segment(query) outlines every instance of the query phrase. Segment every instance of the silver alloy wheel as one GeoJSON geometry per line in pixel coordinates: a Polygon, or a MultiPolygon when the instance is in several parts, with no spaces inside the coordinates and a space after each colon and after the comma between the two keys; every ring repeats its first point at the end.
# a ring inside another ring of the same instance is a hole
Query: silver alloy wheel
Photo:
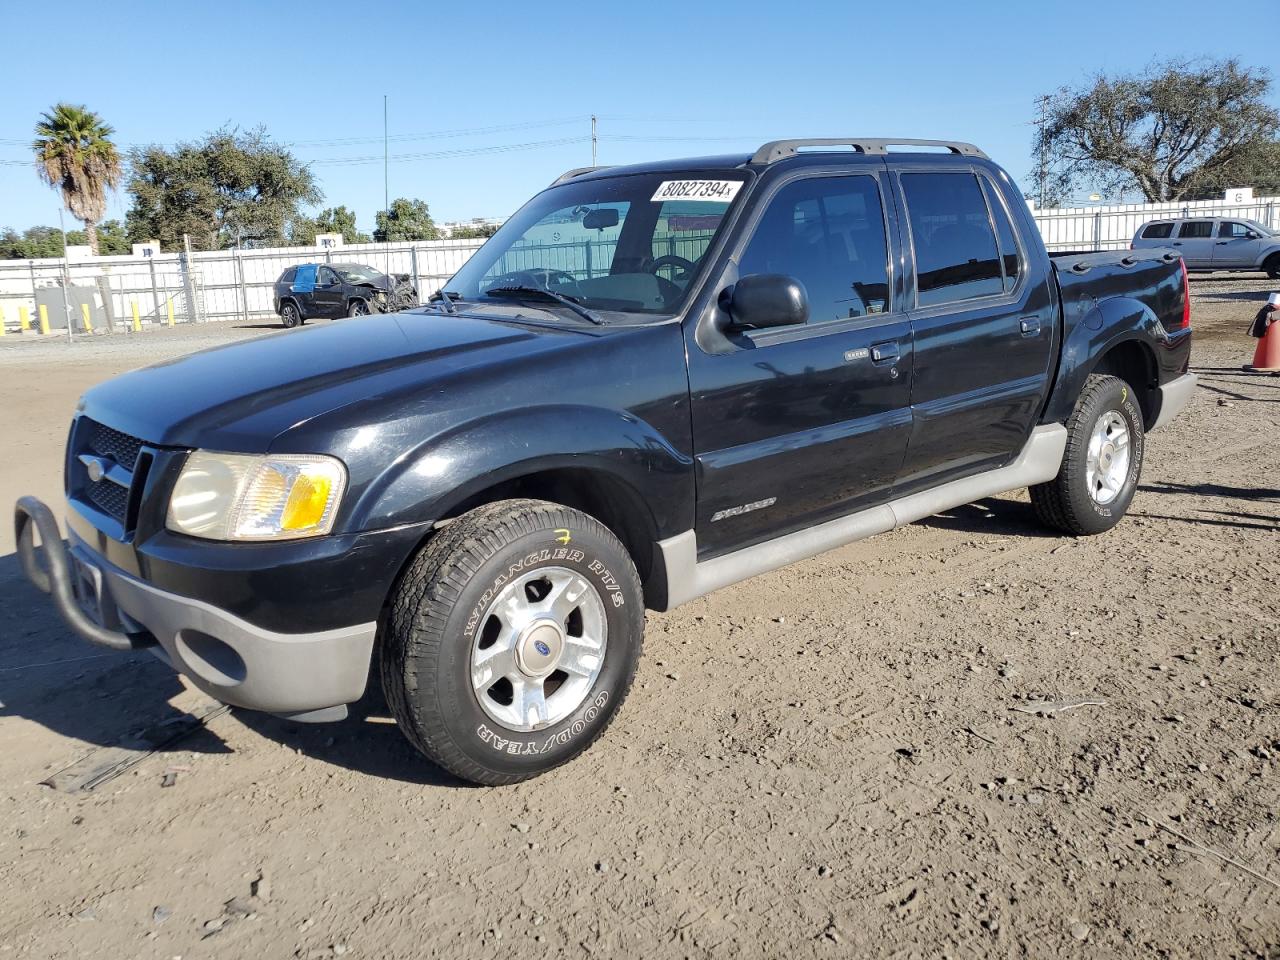
{"type": "Polygon", "coordinates": [[[1096,503],[1103,505],[1109,504],[1118,496],[1126,481],[1131,460],[1130,433],[1127,423],[1121,414],[1112,409],[1102,414],[1096,422],[1090,437],[1086,460],[1086,478],[1089,494],[1096,503]]]}
{"type": "Polygon", "coordinates": [[[477,629],[470,662],[473,688],[479,705],[490,718],[507,729],[525,732],[548,727],[564,719],[580,706],[590,692],[603,666],[607,639],[607,622],[604,604],[596,588],[578,572],[560,567],[544,567],[520,576],[504,587],[490,604],[477,629]]]}

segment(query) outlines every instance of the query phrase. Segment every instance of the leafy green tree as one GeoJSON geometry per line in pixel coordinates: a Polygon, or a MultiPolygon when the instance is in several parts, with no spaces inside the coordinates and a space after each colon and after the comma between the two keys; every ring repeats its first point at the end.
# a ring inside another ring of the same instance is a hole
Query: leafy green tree
{"type": "Polygon", "coordinates": [[[449,235],[449,239],[479,239],[492,237],[496,233],[498,226],[491,224],[480,224],[459,226],[452,229],[449,235]]]}
{"type": "Polygon", "coordinates": [[[1219,61],[1171,60],[1134,75],[1097,75],[1086,87],[1063,88],[1047,99],[1046,121],[1035,141],[1036,154],[1043,150],[1050,160],[1046,188],[1049,194],[1063,195],[1079,182],[1095,185],[1109,192],[1140,191],[1149,202],[1182,200],[1219,192],[1227,186],[1268,185],[1253,181],[1270,173],[1273,183],[1280,173],[1267,159],[1275,157],[1280,114],[1267,100],[1272,81],[1266,69],[1245,67],[1233,58],[1219,61]]]}
{"type": "Polygon", "coordinates": [[[357,230],[355,213],[342,205],[334,208],[326,208],[316,218],[300,220],[291,233],[291,242],[297,245],[313,245],[317,234],[330,233],[341,233],[345,243],[370,243],[370,236],[357,230]]]}
{"type": "Polygon", "coordinates": [[[300,206],[319,202],[322,196],[310,171],[283,147],[273,143],[261,127],[246,133],[231,127],[214,132],[201,141],[179,144],[171,150],[158,146],[135,149],[130,154],[131,175],[127,187],[133,201],[127,216],[128,236],[136,242],[156,238],[166,250],[180,250],[184,233],[189,235],[194,249],[209,250],[240,246],[279,246],[304,218],[300,206]]]}
{"type": "Polygon", "coordinates": [[[376,242],[394,242],[439,239],[439,233],[429,213],[428,205],[425,201],[398,198],[392,202],[390,211],[379,211],[376,216],[376,226],[373,236],[376,242]]]}
{"type": "MultiPolygon", "coordinates": [[[[120,220],[113,219],[101,222],[98,226],[98,235],[99,255],[126,255],[132,253],[132,247],[124,225],[120,220]]],[[[74,243],[73,234],[68,234],[68,243],[74,243]]]]}
{"type": "Polygon", "coordinates": [[[110,138],[114,131],[99,116],[82,105],[59,103],[41,117],[35,128],[36,139],[33,144],[39,175],[49,185],[61,191],[65,206],[76,218],[84,222],[87,242],[95,256],[99,251],[96,225],[105,213],[108,191],[118,186],[122,173],[121,158],[110,138]]]}
{"type": "MultiPolygon", "coordinates": [[[[0,232],[0,259],[34,259],[63,257],[64,251],[61,228],[45,226],[36,226],[27,229],[20,234],[12,228],[7,228],[0,232]]],[[[85,231],[68,231],[66,237],[68,245],[84,245],[88,241],[85,231]]]]}

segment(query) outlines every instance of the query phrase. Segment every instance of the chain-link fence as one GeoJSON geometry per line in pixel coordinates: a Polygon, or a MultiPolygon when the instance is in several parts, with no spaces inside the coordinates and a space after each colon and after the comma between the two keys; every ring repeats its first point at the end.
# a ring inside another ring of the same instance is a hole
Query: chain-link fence
{"type": "Polygon", "coordinates": [[[0,261],[0,310],[9,333],[23,329],[65,331],[69,318],[73,333],[131,330],[145,325],[237,320],[246,323],[273,320],[273,284],[288,266],[311,262],[358,262],[391,274],[406,274],[422,300],[453,275],[484,242],[477,239],[353,245],[327,250],[305,247],[184,254],[162,254],[150,257],[104,257],[66,262],[60,260],[0,261]]]}

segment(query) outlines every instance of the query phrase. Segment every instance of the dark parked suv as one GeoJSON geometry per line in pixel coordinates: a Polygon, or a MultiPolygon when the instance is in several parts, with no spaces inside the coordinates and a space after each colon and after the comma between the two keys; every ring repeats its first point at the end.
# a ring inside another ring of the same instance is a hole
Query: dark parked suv
{"type": "Polygon", "coordinates": [[[1103,533],[1122,519],[1137,489],[1148,434],[1176,416],[1194,390],[1186,272],[1177,253],[1164,249],[1049,257],[1017,185],[978,149],[966,143],[907,143],[858,139],[770,142],[754,153],[569,172],[527,202],[423,308],[200,352],[97,385],[83,397],[70,430],[65,473],[69,548],[50,509],[31,496],[17,503],[17,547],[25,568],[81,636],[117,650],[147,646],[220,701],[309,721],[339,719],[364,692],[373,661],[399,727],[420,751],[460,777],[489,784],[513,783],[569,761],[599,737],[633,686],[648,609],[663,610],[805,557],[1004,491],[1027,487],[1041,522],[1069,536],[1103,533]],[[48,567],[39,566],[32,528],[38,526],[48,567]]]}
{"type": "Polygon", "coordinates": [[[275,283],[273,306],[286,328],[296,327],[309,319],[348,317],[407,309],[418,305],[417,293],[406,275],[387,275],[369,266],[353,263],[309,263],[292,266],[285,270],[275,283]]]}

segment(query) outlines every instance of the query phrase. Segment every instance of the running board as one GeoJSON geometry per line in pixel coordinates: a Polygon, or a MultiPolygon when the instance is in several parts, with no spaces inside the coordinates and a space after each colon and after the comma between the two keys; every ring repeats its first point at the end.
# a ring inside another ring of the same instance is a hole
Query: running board
{"type": "Polygon", "coordinates": [[[666,604],[658,609],[668,610],[721,588],[868,537],[983,498],[1051,480],[1057,475],[1064,455],[1068,433],[1060,423],[1037,427],[1016,459],[1004,467],[954,481],[709,560],[697,561],[696,533],[690,530],[657,543],[665,570],[666,604]]]}

